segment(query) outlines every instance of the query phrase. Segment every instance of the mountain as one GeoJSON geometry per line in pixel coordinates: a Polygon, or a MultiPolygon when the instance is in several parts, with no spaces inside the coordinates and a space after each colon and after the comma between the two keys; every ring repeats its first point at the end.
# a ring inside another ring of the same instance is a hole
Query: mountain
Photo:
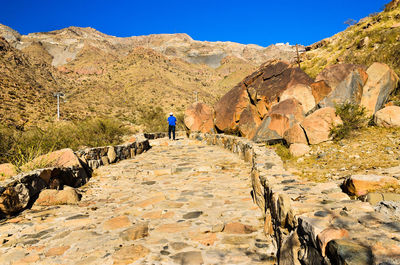
{"type": "Polygon", "coordinates": [[[345,31],[339,33],[331,37],[320,41],[306,48],[306,52],[302,54],[302,69],[314,78],[323,68],[329,65],[341,63],[345,63],[362,64],[368,66],[375,62],[380,62],[388,64],[399,76],[400,72],[400,13],[399,0],[394,0],[386,5],[385,11],[378,13],[374,13],[362,19],[357,23],[348,27],[345,31]]]}
{"type": "MultiPolygon", "coordinates": [[[[26,86],[46,88],[32,104],[44,108],[37,114],[33,108],[29,113],[26,109],[13,108],[13,113],[4,112],[0,119],[15,126],[21,123],[19,116],[24,118],[23,124],[32,125],[55,121],[55,100],[51,94],[56,91],[63,91],[67,96],[67,102],[61,102],[61,116],[63,120],[71,120],[102,116],[115,117],[133,123],[140,123],[140,114],[160,106],[164,112],[181,112],[195,100],[195,92],[199,100],[209,103],[213,103],[246,76],[255,71],[260,64],[272,58],[292,60],[296,57],[296,48],[286,44],[272,45],[266,48],[255,45],[247,45],[230,42],[216,42],[196,41],[186,34],[159,34],[122,38],[107,35],[91,28],[70,27],[60,30],[22,35],[7,26],[0,25],[0,36],[4,37],[3,41],[8,48],[8,53],[23,57],[28,66],[12,65],[17,70],[8,72],[9,80],[18,80],[27,75],[32,78],[24,81],[24,85],[18,86],[20,90],[27,90],[26,86]],[[50,78],[41,78],[46,73],[50,78]]],[[[9,82],[0,81],[3,95],[14,89],[9,82]]],[[[17,93],[14,100],[26,105],[26,98],[17,93]]]]}
{"type": "Polygon", "coordinates": [[[104,34],[92,28],[69,27],[64,29],[49,32],[33,33],[23,36],[12,30],[3,25],[0,28],[0,32],[7,32],[8,38],[16,48],[22,49],[35,43],[40,42],[47,51],[53,58],[52,65],[57,66],[65,64],[70,61],[75,59],[84,47],[89,46],[97,48],[109,54],[119,54],[126,55],[135,48],[140,47],[150,48],[170,58],[179,58],[190,63],[201,64],[205,64],[211,67],[216,68],[221,65],[221,60],[226,57],[233,56],[248,62],[259,65],[264,62],[272,58],[275,58],[278,52],[279,59],[291,60],[295,55],[295,48],[289,45],[271,46],[267,48],[251,44],[247,45],[231,42],[217,42],[199,41],[193,40],[188,34],[154,34],[146,36],[136,36],[124,38],[116,37],[104,34]]]}

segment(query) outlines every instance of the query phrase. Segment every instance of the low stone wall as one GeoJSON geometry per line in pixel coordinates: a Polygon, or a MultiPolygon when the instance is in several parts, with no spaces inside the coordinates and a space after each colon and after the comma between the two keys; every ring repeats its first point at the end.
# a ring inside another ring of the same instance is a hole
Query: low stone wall
{"type": "MultiPolygon", "coordinates": [[[[4,181],[0,182],[0,219],[17,213],[32,205],[42,190],[47,188],[54,189],[62,189],[64,185],[70,186],[76,188],[81,186],[86,183],[89,179],[93,170],[101,166],[131,158],[142,153],[151,148],[148,139],[141,137],[136,137],[136,142],[113,146],[90,148],[80,150],[74,153],[69,149],[65,149],[69,156],[70,161],[66,161],[69,166],[62,166],[39,169],[11,177],[4,181]]],[[[62,152],[65,150],[61,150],[57,152],[62,152]]]]}
{"type": "Polygon", "coordinates": [[[102,147],[88,148],[75,152],[78,158],[82,160],[91,169],[95,169],[102,165],[106,165],[130,158],[140,154],[145,151],[150,149],[149,141],[147,139],[135,142],[121,145],[111,146],[102,147]]]}
{"type": "Polygon", "coordinates": [[[350,199],[335,183],[316,183],[302,179],[285,171],[281,160],[272,149],[238,137],[223,135],[192,133],[189,137],[212,145],[217,145],[236,153],[244,160],[250,162],[252,167],[251,178],[253,189],[252,193],[253,198],[264,214],[265,218],[264,232],[275,239],[277,247],[277,257],[280,264],[384,264],[400,264],[400,223],[392,215],[379,212],[379,208],[374,208],[368,203],[350,199]]]}

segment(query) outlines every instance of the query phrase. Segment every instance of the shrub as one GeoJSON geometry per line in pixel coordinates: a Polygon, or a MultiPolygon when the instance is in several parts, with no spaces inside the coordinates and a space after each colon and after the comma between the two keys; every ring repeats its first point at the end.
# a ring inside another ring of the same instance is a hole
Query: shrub
{"type": "Polygon", "coordinates": [[[288,147],[281,143],[280,143],[273,145],[273,146],[277,155],[279,155],[282,160],[285,161],[292,159],[293,157],[290,152],[288,147]]]}
{"type": "Polygon", "coordinates": [[[144,131],[147,132],[166,132],[168,127],[167,119],[167,115],[163,110],[162,108],[158,106],[154,108],[150,106],[151,107],[144,107],[140,108],[139,113],[140,111],[140,122],[144,127],[144,131]]]}
{"type": "MultiPolygon", "coordinates": [[[[37,157],[52,151],[64,148],[70,148],[76,150],[84,146],[93,147],[119,144],[122,140],[122,136],[128,133],[128,129],[118,120],[106,119],[101,119],[98,118],[90,120],[64,123],[58,123],[47,126],[43,128],[39,128],[35,127],[23,132],[22,131],[0,130],[0,162],[11,162],[20,170],[27,162],[31,161],[37,157]]],[[[41,167],[40,162],[36,167],[41,167]]]]}
{"type": "Polygon", "coordinates": [[[13,133],[14,132],[10,129],[6,127],[0,125],[0,163],[6,163],[11,155],[10,149],[11,151],[14,142],[13,133]]]}
{"type": "Polygon", "coordinates": [[[335,106],[336,112],[335,112],[342,120],[343,124],[338,125],[331,128],[330,132],[330,136],[332,136],[334,140],[340,140],[350,136],[353,132],[362,128],[365,127],[370,119],[366,115],[366,111],[365,107],[352,103],[344,103],[335,106]]]}
{"type": "Polygon", "coordinates": [[[175,115],[177,119],[177,130],[186,130],[186,128],[184,122],[184,114],[181,112],[180,112],[175,115]]]}

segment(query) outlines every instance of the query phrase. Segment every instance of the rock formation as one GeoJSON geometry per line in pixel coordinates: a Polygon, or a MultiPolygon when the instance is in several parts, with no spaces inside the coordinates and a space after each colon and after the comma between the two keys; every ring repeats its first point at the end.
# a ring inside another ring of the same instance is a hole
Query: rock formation
{"type": "MultiPolygon", "coordinates": [[[[273,105],[280,102],[282,94],[289,88],[302,85],[307,86],[311,85],[313,81],[302,71],[298,68],[290,65],[289,63],[281,61],[271,61],[261,66],[258,71],[247,77],[240,83],[232,89],[217,102],[215,106],[216,115],[215,120],[215,124],[218,130],[225,132],[240,132],[239,125],[243,116],[246,120],[252,120],[256,125],[259,120],[263,120],[271,109],[273,105]]],[[[247,132],[246,135],[255,135],[254,131],[251,133],[247,132]]]]}
{"type": "Polygon", "coordinates": [[[273,106],[267,116],[258,128],[252,141],[259,142],[267,142],[279,140],[283,138],[285,132],[289,129],[295,124],[301,122],[304,118],[304,114],[302,106],[300,102],[293,98],[289,98],[273,106]]]}
{"type": "Polygon", "coordinates": [[[212,108],[203,103],[198,102],[193,104],[186,109],[184,119],[184,123],[187,129],[193,132],[201,132],[206,133],[213,132],[214,127],[213,118],[213,112],[212,108]]]}
{"type": "Polygon", "coordinates": [[[374,121],[378,126],[385,127],[400,127],[400,107],[396,106],[388,106],[376,112],[374,116],[374,121]]]}
{"type": "Polygon", "coordinates": [[[366,108],[368,114],[371,115],[382,108],[388,99],[390,94],[392,93],[397,86],[399,78],[396,74],[388,65],[380,63],[374,63],[367,69],[368,79],[363,89],[361,104],[363,106],[366,108]]]}
{"type": "MultiPolygon", "coordinates": [[[[390,93],[395,89],[398,83],[398,77],[386,64],[374,63],[368,68],[360,65],[348,64],[341,64],[329,66],[318,75],[315,82],[301,70],[285,62],[275,60],[266,63],[223,96],[215,105],[215,126],[220,132],[238,134],[257,142],[267,142],[271,143],[284,140],[289,144],[317,144],[331,139],[330,134],[331,127],[342,123],[341,119],[335,113],[335,106],[345,103],[349,103],[365,106],[369,115],[382,108],[386,102],[390,93]]],[[[379,111],[374,117],[378,124],[384,126],[397,126],[396,106],[386,110],[379,111]],[[384,116],[389,115],[393,122],[384,116]]]]}

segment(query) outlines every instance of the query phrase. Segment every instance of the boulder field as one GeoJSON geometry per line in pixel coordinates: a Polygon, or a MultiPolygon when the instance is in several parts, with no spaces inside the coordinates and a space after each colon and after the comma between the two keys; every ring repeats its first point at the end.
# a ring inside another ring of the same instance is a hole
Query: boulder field
{"type": "Polygon", "coordinates": [[[256,142],[265,142],[272,143],[284,140],[289,144],[317,144],[329,140],[331,127],[342,123],[341,119],[335,113],[335,106],[344,103],[352,103],[364,106],[368,115],[373,115],[377,125],[386,127],[399,126],[400,107],[390,106],[383,109],[388,100],[389,96],[397,87],[399,78],[390,67],[382,63],[374,63],[369,67],[351,64],[337,64],[326,67],[314,80],[299,68],[286,62],[277,60],[271,60],[264,64],[255,72],[247,77],[223,96],[212,108],[202,103],[196,103],[189,107],[185,114],[185,125],[190,132],[218,132],[237,135],[250,139],[256,142]]]}

